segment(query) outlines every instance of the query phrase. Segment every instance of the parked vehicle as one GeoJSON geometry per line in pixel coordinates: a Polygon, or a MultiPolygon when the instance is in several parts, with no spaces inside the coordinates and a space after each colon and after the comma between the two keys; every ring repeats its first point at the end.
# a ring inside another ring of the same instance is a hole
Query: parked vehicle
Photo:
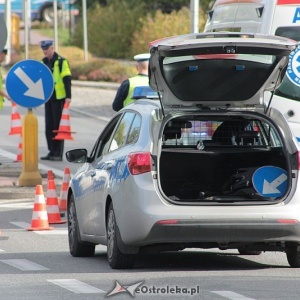
{"type": "Polygon", "coordinates": [[[68,151],[66,157],[68,161],[82,164],[70,182],[67,204],[68,228],[70,253],[74,256],[93,256],[97,244],[107,245],[108,264],[113,268],[133,268],[136,254],[157,251],[173,251],[188,248],[203,248],[238,249],[240,254],[259,254],[263,251],[284,251],[291,267],[300,267],[300,193],[299,189],[300,147],[283,115],[273,107],[264,107],[264,91],[277,89],[287,67],[290,53],[297,47],[297,42],[286,38],[255,34],[225,33],[201,33],[167,38],[151,43],[149,69],[149,84],[158,100],[150,100],[138,93],[140,99],[127,106],[115,115],[100,134],[90,155],[85,148],[68,151]]]}
{"type": "MultiPolygon", "coordinates": [[[[223,31],[257,33],[276,35],[285,37],[300,41],[300,0],[217,0],[208,15],[207,21],[204,32],[218,32],[223,31]]],[[[291,55],[288,71],[281,86],[275,91],[273,95],[269,95],[265,98],[267,102],[271,101],[270,105],[276,108],[282,112],[288,121],[296,137],[300,142],[300,70],[299,66],[300,52],[300,47],[291,55]]]]}
{"type": "MultiPolygon", "coordinates": [[[[53,24],[54,20],[54,16],[53,1],[51,0],[31,0],[31,21],[41,21],[53,24]]],[[[69,9],[71,9],[72,14],[78,15],[78,10],[73,7],[74,1],[64,0],[58,0],[57,3],[58,8],[58,12],[65,12],[69,13],[69,9]]],[[[24,1],[20,0],[11,0],[11,12],[19,16],[23,21],[24,17],[24,1]]],[[[5,12],[6,0],[0,0],[0,11],[3,15],[5,12]]]]}

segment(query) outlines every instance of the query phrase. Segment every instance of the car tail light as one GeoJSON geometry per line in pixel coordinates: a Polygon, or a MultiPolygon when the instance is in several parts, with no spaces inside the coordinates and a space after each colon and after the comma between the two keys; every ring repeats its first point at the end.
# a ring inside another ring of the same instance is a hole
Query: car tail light
{"type": "Polygon", "coordinates": [[[133,153],[129,154],[128,159],[128,166],[129,170],[132,175],[136,175],[148,172],[152,171],[151,170],[151,156],[149,152],[141,152],[139,153],[133,153]]]}
{"type": "Polygon", "coordinates": [[[299,223],[299,221],[295,219],[278,219],[278,221],[277,219],[278,223],[289,224],[295,224],[299,223]]]}
{"type": "Polygon", "coordinates": [[[180,221],[176,219],[171,219],[169,220],[161,220],[156,222],[156,224],[161,225],[169,225],[176,224],[180,221]]]}

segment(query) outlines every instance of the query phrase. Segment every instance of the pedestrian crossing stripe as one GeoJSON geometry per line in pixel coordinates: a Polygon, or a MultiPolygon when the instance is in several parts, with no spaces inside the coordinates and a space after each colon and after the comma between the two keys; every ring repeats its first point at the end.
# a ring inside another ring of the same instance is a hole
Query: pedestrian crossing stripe
{"type": "Polygon", "coordinates": [[[55,279],[51,280],[47,280],[47,281],[66,289],[72,292],[79,294],[83,294],[102,293],[106,293],[105,291],[97,288],[75,279],[55,279]]]}
{"type": "Polygon", "coordinates": [[[12,203],[11,201],[6,203],[4,202],[5,203],[0,203],[0,207],[3,208],[20,209],[20,208],[27,209],[32,209],[33,207],[33,203],[32,201],[28,202],[30,201],[24,201],[16,203],[12,203]]]}
{"type": "Polygon", "coordinates": [[[49,269],[41,265],[35,263],[26,259],[2,259],[4,260],[0,260],[2,262],[9,265],[19,269],[23,271],[40,271],[49,270],[49,269]]]}

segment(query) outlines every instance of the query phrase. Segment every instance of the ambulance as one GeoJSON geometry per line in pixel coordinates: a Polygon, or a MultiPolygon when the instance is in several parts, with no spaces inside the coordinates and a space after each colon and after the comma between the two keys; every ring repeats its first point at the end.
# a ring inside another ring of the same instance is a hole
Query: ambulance
{"type": "MultiPolygon", "coordinates": [[[[207,21],[204,30],[206,32],[217,32],[224,31],[271,34],[290,38],[300,42],[300,0],[216,0],[212,8],[208,13],[207,21]]],[[[300,43],[298,48],[291,54],[287,70],[282,83],[280,87],[266,97],[266,107],[275,107],[281,111],[288,121],[293,132],[300,142],[300,43]]]]}

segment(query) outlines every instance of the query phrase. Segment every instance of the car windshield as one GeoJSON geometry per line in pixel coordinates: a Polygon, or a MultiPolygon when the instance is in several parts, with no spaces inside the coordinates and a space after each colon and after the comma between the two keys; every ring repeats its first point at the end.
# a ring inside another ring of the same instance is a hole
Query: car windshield
{"type": "Polygon", "coordinates": [[[237,32],[241,31],[241,23],[243,27],[243,31],[254,32],[258,32],[261,25],[262,19],[261,17],[263,12],[264,6],[260,5],[256,3],[240,3],[238,4],[222,5],[215,7],[215,9],[208,14],[208,20],[206,26],[209,28],[213,26],[214,27],[213,31],[233,31],[237,32]]]}

